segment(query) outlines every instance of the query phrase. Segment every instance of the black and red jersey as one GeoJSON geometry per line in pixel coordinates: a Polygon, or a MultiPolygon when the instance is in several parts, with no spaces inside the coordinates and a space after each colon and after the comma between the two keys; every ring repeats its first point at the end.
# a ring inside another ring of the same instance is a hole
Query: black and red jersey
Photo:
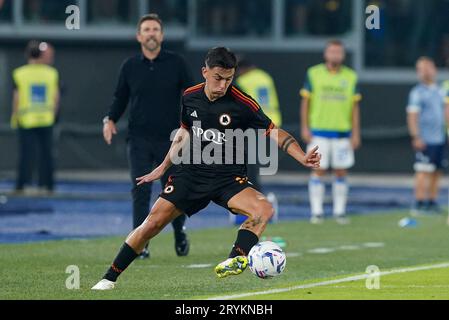
{"type": "Polygon", "coordinates": [[[265,115],[260,106],[255,100],[234,86],[230,86],[224,96],[214,101],[209,100],[205,92],[205,84],[203,83],[187,89],[182,97],[181,120],[181,126],[189,130],[190,134],[190,162],[183,164],[183,169],[189,170],[193,169],[197,173],[214,173],[225,172],[239,174],[246,172],[247,155],[246,149],[241,146],[241,138],[258,132],[268,135],[274,126],[271,120],[265,115]],[[242,156],[245,161],[242,163],[242,156]],[[220,160],[211,162],[211,160],[220,160]]]}

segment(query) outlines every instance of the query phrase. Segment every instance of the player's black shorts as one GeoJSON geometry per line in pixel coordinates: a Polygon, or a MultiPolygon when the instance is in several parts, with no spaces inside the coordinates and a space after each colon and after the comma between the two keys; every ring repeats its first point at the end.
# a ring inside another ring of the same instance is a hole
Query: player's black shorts
{"type": "Polygon", "coordinates": [[[231,174],[211,176],[202,176],[187,172],[180,172],[170,177],[165,187],[161,192],[160,197],[172,203],[190,217],[194,214],[203,209],[212,201],[225,208],[233,213],[227,205],[228,202],[231,198],[245,189],[252,186],[249,182],[247,177],[243,175],[235,175],[231,174]]]}
{"type": "Polygon", "coordinates": [[[446,154],[446,143],[438,145],[427,145],[424,150],[416,153],[415,165],[414,166],[415,171],[420,172],[433,172],[436,170],[441,170],[446,168],[448,164],[446,154]]]}

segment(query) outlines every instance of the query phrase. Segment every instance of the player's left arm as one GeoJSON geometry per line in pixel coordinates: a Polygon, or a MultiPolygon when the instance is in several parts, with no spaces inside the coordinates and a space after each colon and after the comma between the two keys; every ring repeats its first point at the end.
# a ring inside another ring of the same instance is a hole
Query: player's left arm
{"type": "Polygon", "coordinates": [[[319,168],[321,156],[318,152],[318,146],[316,146],[307,153],[304,152],[296,140],[289,133],[282,129],[275,127],[270,131],[270,138],[277,142],[278,146],[296,160],[306,167],[311,168],[319,168]]]}

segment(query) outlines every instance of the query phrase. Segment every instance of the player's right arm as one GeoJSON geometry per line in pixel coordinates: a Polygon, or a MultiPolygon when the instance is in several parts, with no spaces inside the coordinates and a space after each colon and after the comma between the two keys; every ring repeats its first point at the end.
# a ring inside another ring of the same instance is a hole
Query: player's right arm
{"type": "Polygon", "coordinates": [[[109,146],[112,142],[112,137],[117,134],[116,124],[119,119],[125,111],[129,100],[130,93],[130,89],[128,83],[126,79],[126,67],[127,65],[125,61],[120,70],[120,73],[118,82],[115,90],[113,102],[110,108],[108,116],[103,119],[103,136],[105,141],[109,146]]]}
{"type": "Polygon", "coordinates": [[[189,140],[190,135],[189,130],[181,126],[178,130],[172,142],[170,149],[162,163],[150,173],[144,176],[136,178],[137,182],[138,180],[137,186],[142,184],[151,182],[160,179],[165,173],[173,164],[172,159],[175,159],[179,153],[185,145],[189,140]]]}

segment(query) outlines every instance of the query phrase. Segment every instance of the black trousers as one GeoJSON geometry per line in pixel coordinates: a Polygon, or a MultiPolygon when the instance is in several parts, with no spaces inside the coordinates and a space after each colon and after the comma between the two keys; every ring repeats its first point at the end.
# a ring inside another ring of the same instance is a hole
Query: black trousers
{"type": "Polygon", "coordinates": [[[43,127],[39,128],[25,129],[18,128],[19,154],[19,158],[17,170],[16,186],[16,190],[21,190],[27,185],[31,184],[34,169],[37,159],[38,173],[38,185],[40,188],[44,188],[52,192],[54,188],[54,171],[53,148],[53,127],[43,127]]]}
{"type": "MultiPolygon", "coordinates": [[[[133,208],[133,226],[136,228],[141,225],[148,215],[150,208],[151,193],[152,183],[148,183],[137,187],[136,178],[150,173],[154,167],[162,163],[170,148],[171,141],[159,141],[143,137],[129,136],[127,143],[127,152],[133,186],[132,190],[133,208]]],[[[173,220],[172,225],[174,229],[176,240],[183,240],[183,228],[186,218],[184,214],[173,220]]],[[[168,178],[177,168],[171,167],[164,175],[161,179],[161,186],[164,187],[168,180],[168,178]]]]}

